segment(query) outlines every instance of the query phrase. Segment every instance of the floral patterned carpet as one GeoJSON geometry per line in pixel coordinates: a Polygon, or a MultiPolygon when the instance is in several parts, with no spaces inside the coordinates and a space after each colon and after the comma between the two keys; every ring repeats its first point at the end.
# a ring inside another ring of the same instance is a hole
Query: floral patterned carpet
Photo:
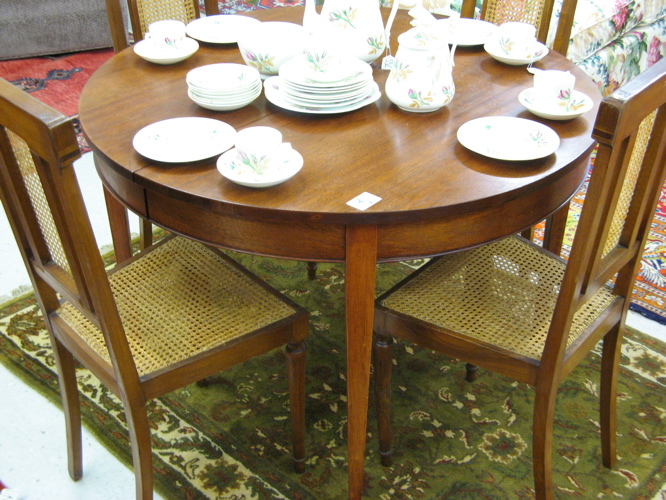
{"type": "MultiPolygon", "coordinates": [[[[156,487],[165,498],[174,499],[306,499],[329,500],[346,498],[346,397],[343,315],[344,274],[340,265],[320,264],[316,281],[309,281],[304,263],[231,254],[313,314],[307,354],[306,426],[307,463],[304,475],[291,472],[287,382],[283,355],[278,350],[215,376],[207,387],[190,386],[150,403],[156,487]]],[[[466,382],[464,364],[400,342],[395,349],[393,420],[395,435],[394,466],[385,469],[379,464],[373,403],[370,409],[365,483],[367,499],[529,499],[534,497],[531,464],[532,388],[486,371],[472,384],[466,382]]],[[[601,466],[598,421],[599,352],[592,352],[561,386],[555,418],[553,463],[557,498],[591,498],[658,499],[666,492],[666,344],[630,331],[624,343],[618,402],[618,468],[612,471],[601,466]]],[[[59,401],[51,348],[32,295],[0,308],[0,361],[54,401],[59,401]]],[[[79,379],[86,424],[121,459],[129,463],[130,455],[121,403],[84,369],[79,370],[79,379]]],[[[378,273],[379,288],[383,291],[421,262],[380,265],[378,273]]]]}

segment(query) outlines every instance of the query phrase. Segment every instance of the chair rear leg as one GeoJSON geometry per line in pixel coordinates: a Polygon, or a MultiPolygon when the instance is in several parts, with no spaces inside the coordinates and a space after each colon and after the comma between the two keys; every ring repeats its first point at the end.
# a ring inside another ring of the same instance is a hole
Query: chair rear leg
{"type": "Polygon", "coordinates": [[[381,464],[387,467],[392,465],[392,446],[391,413],[390,409],[391,401],[392,346],[393,342],[392,337],[383,335],[375,332],[373,339],[374,367],[374,375],[376,406],[378,425],[379,449],[381,464]]]}
{"type": "Polygon", "coordinates": [[[153,475],[151,437],[145,401],[143,404],[135,403],[131,406],[124,402],[127,421],[132,451],[133,464],[135,476],[136,488],[136,500],[151,500],[153,497],[153,475]]]}
{"type": "Polygon", "coordinates": [[[466,380],[471,383],[475,381],[478,377],[478,366],[474,365],[470,363],[466,363],[466,380]]]}
{"type": "Polygon", "coordinates": [[[602,451],[602,463],[609,468],[614,468],[617,456],[616,449],[617,438],[616,433],[616,416],[617,382],[621,352],[622,332],[619,324],[604,336],[603,345],[601,367],[600,398],[600,424],[602,451]]]}
{"type": "Polygon", "coordinates": [[[51,335],[51,340],[59,378],[60,389],[66,426],[66,434],[68,458],[68,468],[70,477],[75,481],[79,480],[82,476],[82,444],[81,421],[81,413],[76,375],[76,360],[68,350],[63,346],[61,342],[51,335]]]}
{"type": "Polygon", "coordinates": [[[296,473],[303,473],[305,469],[305,368],[306,346],[304,341],[297,342],[289,342],[285,349],[289,384],[290,400],[291,422],[292,428],[293,466],[296,473]]]}

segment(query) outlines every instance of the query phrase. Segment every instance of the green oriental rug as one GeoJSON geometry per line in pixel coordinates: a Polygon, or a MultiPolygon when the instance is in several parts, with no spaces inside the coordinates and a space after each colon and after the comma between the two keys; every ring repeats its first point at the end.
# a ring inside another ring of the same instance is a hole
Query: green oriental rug
{"type": "MultiPolygon", "coordinates": [[[[300,476],[291,471],[287,384],[283,356],[279,350],[213,377],[207,387],[190,386],[150,403],[156,488],[167,499],[346,499],[346,402],[344,326],[344,271],[340,265],[320,264],[316,281],[308,281],[305,263],[231,254],[265,280],[309,310],[312,316],[307,358],[307,471],[300,476]]],[[[475,383],[466,383],[464,364],[400,342],[394,350],[394,414],[395,444],[394,467],[382,468],[378,460],[374,407],[370,404],[366,469],[366,497],[374,499],[533,499],[531,436],[533,388],[483,370],[475,383]]],[[[591,353],[561,386],[556,413],[553,461],[557,498],[666,499],[666,345],[638,333],[629,332],[624,342],[618,406],[618,468],[612,472],[601,465],[598,429],[599,353],[591,353]]],[[[0,308],[0,360],[38,391],[60,404],[50,345],[33,296],[26,296],[0,308]]],[[[121,403],[82,368],[78,375],[86,424],[125,464],[131,462],[121,403]]],[[[378,288],[383,291],[421,262],[379,265],[378,288]]]]}

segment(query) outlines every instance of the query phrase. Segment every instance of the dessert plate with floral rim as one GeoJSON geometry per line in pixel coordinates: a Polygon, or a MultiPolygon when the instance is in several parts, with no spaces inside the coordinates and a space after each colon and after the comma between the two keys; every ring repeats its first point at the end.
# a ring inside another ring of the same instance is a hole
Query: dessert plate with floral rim
{"type": "Polygon", "coordinates": [[[215,119],[199,117],[181,117],[164,120],[148,125],[137,132],[133,139],[133,146],[138,153],[151,160],[170,163],[182,163],[202,160],[218,155],[234,146],[236,131],[231,125],[215,119]]]}
{"type": "Polygon", "coordinates": [[[522,91],[518,98],[519,102],[535,115],[543,118],[560,121],[573,119],[583,114],[592,109],[593,103],[592,99],[585,94],[576,90],[572,91],[566,103],[562,102],[557,108],[545,107],[539,104],[534,98],[534,88],[529,88],[522,91]]]}
{"type": "Polygon", "coordinates": [[[460,127],[457,132],[457,138],[464,147],[484,156],[500,160],[515,161],[525,161],[543,158],[555,152],[561,143],[559,137],[553,129],[535,121],[514,117],[495,116],[478,118],[467,122],[460,127]]]}
{"type": "Polygon", "coordinates": [[[531,54],[526,54],[525,57],[513,57],[508,55],[503,52],[496,37],[493,37],[484,44],[484,50],[495,59],[500,62],[510,65],[526,65],[531,64],[540,60],[548,54],[549,50],[547,46],[539,42],[536,42],[534,50],[531,54]]]}

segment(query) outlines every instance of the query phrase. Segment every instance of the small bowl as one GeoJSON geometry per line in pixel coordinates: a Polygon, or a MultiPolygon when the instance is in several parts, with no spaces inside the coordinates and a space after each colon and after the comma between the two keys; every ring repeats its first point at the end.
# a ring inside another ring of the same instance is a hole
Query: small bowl
{"type": "Polygon", "coordinates": [[[192,55],[199,49],[199,45],[197,41],[191,38],[183,38],[182,48],[165,51],[156,50],[150,41],[144,40],[137,42],[134,46],[134,52],[145,60],[156,64],[165,65],[171,65],[182,61],[188,58],[192,55]]]}
{"type": "Polygon", "coordinates": [[[247,65],[255,68],[260,72],[262,79],[278,74],[279,69],[281,65],[295,56],[302,53],[306,44],[307,33],[304,27],[294,23],[284,22],[263,22],[258,25],[249,27],[238,39],[238,44],[242,57],[247,65]]]}

